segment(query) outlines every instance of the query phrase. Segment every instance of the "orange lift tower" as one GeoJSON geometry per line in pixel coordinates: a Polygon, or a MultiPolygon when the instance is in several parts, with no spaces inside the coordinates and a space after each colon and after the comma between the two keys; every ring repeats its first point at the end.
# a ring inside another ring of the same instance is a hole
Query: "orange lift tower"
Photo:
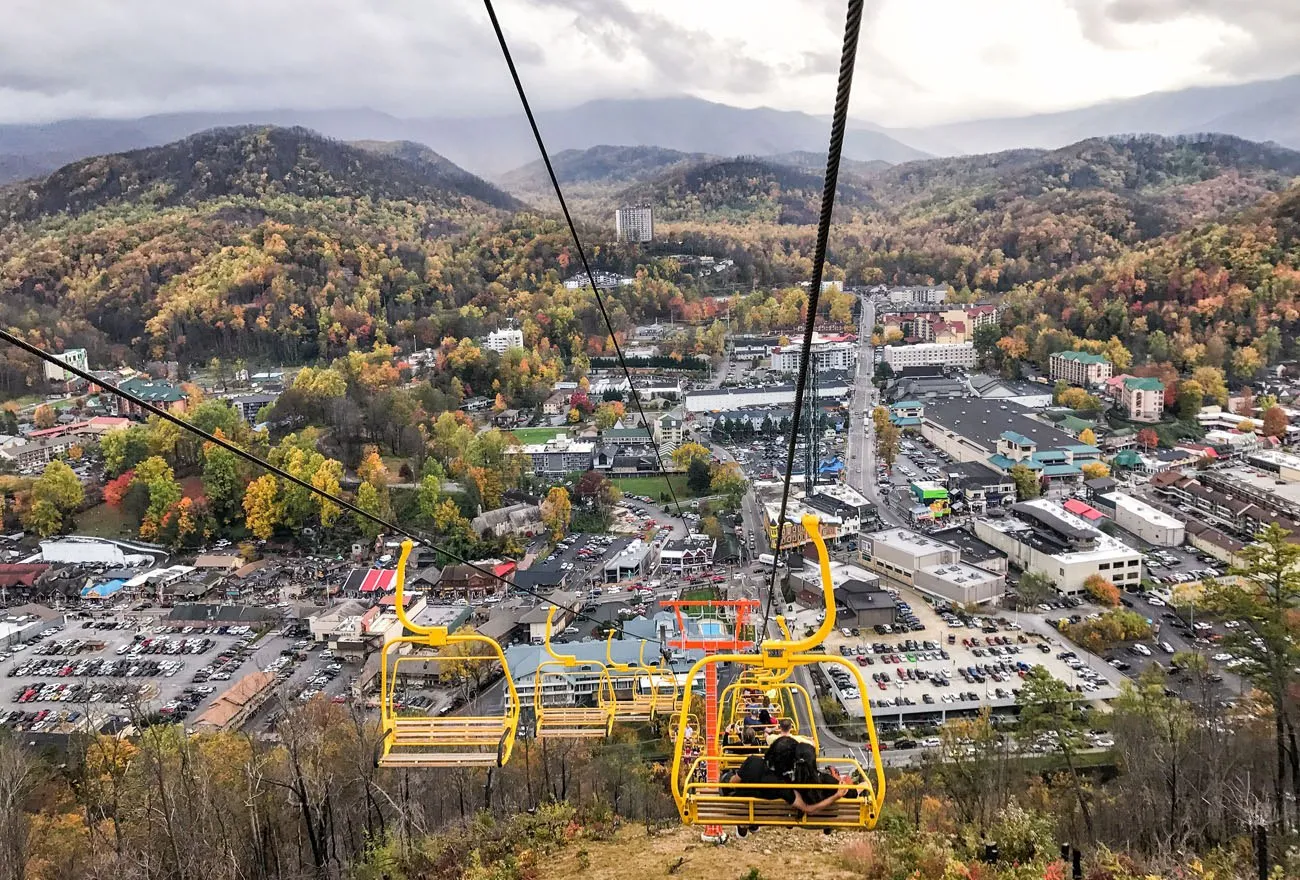
{"type": "MultiPolygon", "coordinates": [[[[755,618],[763,605],[756,599],[735,600],[678,600],[661,602],[661,607],[672,610],[676,618],[678,635],[668,640],[668,647],[684,651],[691,650],[701,651],[708,655],[723,653],[742,653],[756,650],[765,635],[755,631],[755,618]]],[[[706,664],[705,671],[704,715],[701,726],[705,741],[705,755],[717,755],[719,699],[717,664],[706,664]]],[[[702,837],[705,842],[724,843],[727,836],[721,825],[706,825],[702,837]]],[[[712,784],[719,783],[719,767],[716,760],[708,760],[706,764],[707,781],[712,784]]],[[[683,693],[683,699],[689,702],[691,693],[683,693]]]]}

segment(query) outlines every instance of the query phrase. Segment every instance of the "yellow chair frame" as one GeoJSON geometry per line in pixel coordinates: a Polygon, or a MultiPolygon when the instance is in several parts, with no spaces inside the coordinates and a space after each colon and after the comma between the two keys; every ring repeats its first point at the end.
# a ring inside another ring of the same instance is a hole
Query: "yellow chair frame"
{"type": "Polygon", "coordinates": [[[555,651],[551,641],[553,621],[557,608],[553,606],[548,613],[543,647],[551,659],[539,664],[534,677],[534,699],[535,735],[539,738],[587,738],[606,737],[612,732],[615,716],[613,688],[608,668],[600,661],[580,661],[576,656],[561,654],[555,651]],[[579,667],[597,665],[600,669],[596,692],[596,707],[562,706],[546,706],[545,685],[547,680],[556,678],[570,681],[577,676],[579,667]]]}
{"type": "Polygon", "coordinates": [[[413,634],[385,641],[381,658],[381,750],[376,762],[381,767],[419,768],[503,766],[513,750],[520,719],[518,694],[503,649],[494,639],[475,633],[450,633],[444,626],[428,627],[416,624],[405,614],[404,585],[408,560],[413,544],[409,540],[403,542],[396,570],[395,609],[403,627],[413,634]],[[497,716],[433,716],[403,713],[397,708],[395,697],[399,668],[402,662],[429,663],[462,662],[500,663],[507,693],[504,714],[497,716]],[[438,653],[400,656],[404,645],[414,650],[431,649],[438,653]],[[482,654],[449,654],[461,647],[485,649],[482,654]]]}
{"type": "Polygon", "coordinates": [[[615,630],[611,628],[607,636],[606,645],[607,668],[611,685],[610,690],[616,719],[628,722],[652,722],[661,712],[670,713],[677,710],[675,676],[670,669],[665,671],[662,660],[657,666],[647,666],[643,658],[647,641],[641,639],[637,663],[616,663],[612,657],[612,647],[615,630]],[[617,684],[621,681],[630,682],[631,699],[619,699],[617,684]],[[638,682],[644,676],[649,676],[651,683],[650,692],[645,694],[639,691],[638,682]],[[661,696],[659,681],[665,676],[669,678],[671,692],[661,696]]]}
{"type": "MultiPolygon", "coordinates": [[[[868,736],[872,774],[854,758],[819,758],[819,765],[850,769],[849,794],[818,813],[802,814],[782,800],[723,794],[719,783],[696,780],[700,767],[715,761],[723,777],[742,763],[745,756],[737,753],[701,754],[688,765],[684,763],[682,738],[676,739],[670,783],[683,824],[738,825],[773,825],[815,828],[873,828],[878,821],[885,797],[885,777],[865,684],[856,664],[851,664],[839,657],[813,652],[835,628],[836,608],[828,555],[816,516],[804,515],[802,525],[817,549],[826,613],[820,628],[810,638],[763,641],[758,654],[719,654],[705,657],[692,666],[685,685],[688,690],[709,664],[735,663],[758,678],[766,671],[776,676],[802,666],[833,663],[846,667],[859,686],[868,736]]],[[[781,785],[736,783],[725,786],[733,790],[786,788],[836,790],[842,786],[834,784],[781,785]]],[[[678,729],[688,721],[684,710],[679,717],[678,729]]]]}

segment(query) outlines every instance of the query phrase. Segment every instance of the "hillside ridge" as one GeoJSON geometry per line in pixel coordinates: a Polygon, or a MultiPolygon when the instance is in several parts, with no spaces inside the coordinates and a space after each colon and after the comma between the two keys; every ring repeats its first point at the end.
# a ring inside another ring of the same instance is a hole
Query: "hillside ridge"
{"type": "Polygon", "coordinates": [[[448,205],[470,200],[491,208],[512,209],[520,206],[517,200],[428,150],[438,161],[354,146],[305,129],[268,126],[242,126],[213,129],[164,145],[91,158],[66,165],[44,178],[0,190],[0,214],[18,222],[57,213],[77,214],[112,204],[146,202],[159,206],[193,204],[217,198],[241,196],[256,198],[280,193],[309,197],[367,197],[378,200],[405,199],[448,205]]]}

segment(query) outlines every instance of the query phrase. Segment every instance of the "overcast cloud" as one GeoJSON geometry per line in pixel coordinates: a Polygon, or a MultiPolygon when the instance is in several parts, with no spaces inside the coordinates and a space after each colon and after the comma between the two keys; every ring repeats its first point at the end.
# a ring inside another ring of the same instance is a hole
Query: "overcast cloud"
{"type": "MultiPolygon", "coordinates": [[[[82,116],[125,117],[192,110],[317,109],[367,106],[405,116],[517,112],[512,90],[481,4],[470,0],[9,0],[0,39],[0,121],[23,122],[82,116]]],[[[1300,2],[1296,0],[868,0],[854,93],[854,117],[891,126],[1060,109],[1160,90],[1246,81],[1300,72],[1300,2]]],[[[532,99],[540,107],[564,107],[594,98],[688,94],[725,103],[829,113],[845,4],[836,0],[497,0],[497,9],[532,99]]]]}

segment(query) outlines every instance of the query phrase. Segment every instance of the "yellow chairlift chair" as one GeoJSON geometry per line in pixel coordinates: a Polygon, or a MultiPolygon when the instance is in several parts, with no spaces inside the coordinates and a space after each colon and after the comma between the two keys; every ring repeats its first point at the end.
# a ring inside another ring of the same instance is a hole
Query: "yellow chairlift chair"
{"type": "Polygon", "coordinates": [[[643,659],[647,641],[640,640],[637,663],[617,663],[612,656],[613,638],[615,631],[612,627],[607,635],[606,648],[607,669],[609,674],[616,720],[634,723],[653,721],[660,714],[668,715],[677,708],[675,697],[675,678],[670,668],[665,670],[662,658],[658,666],[648,666],[643,659]]]}
{"type": "Polygon", "coordinates": [[[501,766],[509,759],[516,737],[520,714],[517,692],[503,650],[495,640],[475,633],[450,633],[445,626],[421,626],[405,616],[404,581],[412,542],[404,541],[396,570],[395,610],[406,632],[412,633],[385,642],[381,659],[381,724],[383,735],[377,763],[381,767],[426,768],[501,766]],[[419,667],[423,676],[465,676],[469,664],[492,664],[499,667],[504,677],[503,712],[495,715],[465,714],[430,714],[401,707],[397,698],[401,667],[419,667]]]}
{"type": "Polygon", "coordinates": [[[575,655],[556,653],[551,641],[553,621],[557,608],[552,607],[547,617],[544,641],[544,649],[551,659],[539,664],[534,677],[535,734],[539,738],[591,738],[608,736],[612,729],[615,717],[615,703],[610,673],[602,661],[580,661],[575,655]],[[591,698],[592,705],[575,705],[584,698],[591,698]]]}
{"type": "MultiPolygon", "coordinates": [[[[715,755],[699,754],[687,762],[680,737],[675,744],[673,770],[670,776],[673,796],[684,824],[755,826],[774,825],[829,829],[874,827],[879,818],[885,795],[885,780],[877,737],[868,702],[863,700],[864,723],[868,737],[868,768],[853,757],[817,758],[818,769],[833,767],[846,771],[847,783],[789,783],[785,785],[708,782],[698,768],[716,761],[724,779],[745,760],[745,755],[722,752],[715,755]],[[761,798],[745,794],[746,790],[765,789],[769,793],[774,789],[804,792],[829,792],[845,787],[848,793],[819,811],[802,813],[784,800],[761,798]]],[[[810,638],[765,640],[758,654],[720,654],[705,657],[692,666],[685,686],[688,690],[709,663],[736,663],[757,681],[766,675],[774,677],[818,664],[835,664],[846,668],[859,685],[859,694],[869,694],[857,666],[840,657],[814,651],[835,628],[835,602],[828,555],[816,516],[804,516],[803,525],[818,553],[826,612],[820,628],[810,638]]],[[[688,721],[684,709],[679,716],[678,729],[688,721]]]]}

